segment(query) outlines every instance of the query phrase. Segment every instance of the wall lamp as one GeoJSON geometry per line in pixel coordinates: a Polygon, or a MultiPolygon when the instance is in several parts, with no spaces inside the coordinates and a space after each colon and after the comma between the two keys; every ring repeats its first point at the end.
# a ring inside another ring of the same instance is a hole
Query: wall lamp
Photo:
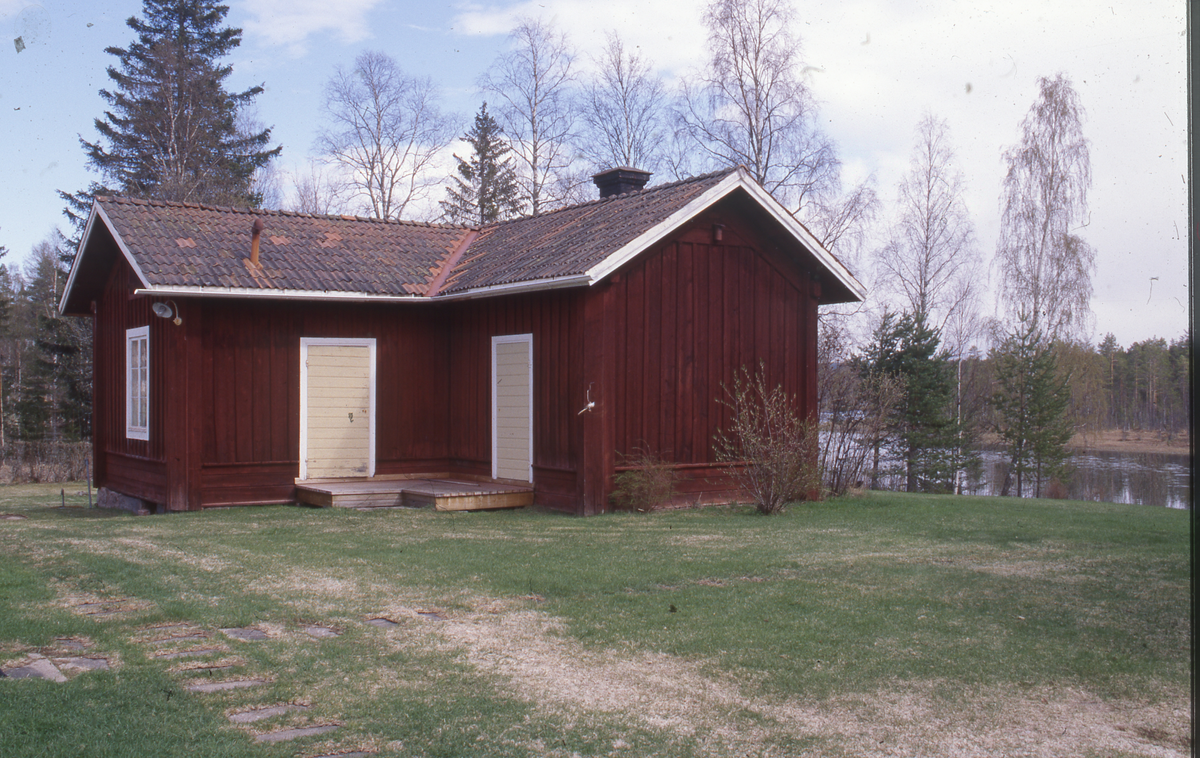
{"type": "Polygon", "coordinates": [[[164,302],[156,302],[151,305],[152,309],[155,315],[165,319],[171,319],[176,326],[181,325],[182,320],[178,313],[178,306],[172,300],[164,302]]]}

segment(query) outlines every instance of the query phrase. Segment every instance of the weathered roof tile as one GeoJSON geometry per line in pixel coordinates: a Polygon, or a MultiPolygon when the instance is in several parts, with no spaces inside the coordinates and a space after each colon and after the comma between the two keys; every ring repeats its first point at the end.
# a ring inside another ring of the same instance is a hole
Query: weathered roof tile
{"type": "Polygon", "coordinates": [[[114,197],[97,198],[98,206],[151,287],[271,289],[362,294],[372,296],[434,296],[499,285],[581,275],[722,181],[731,171],[723,171],[476,229],[464,226],[388,221],[350,216],[324,216],[278,211],[237,209],[114,197]],[[249,263],[254,219],[262,219],[258,268],[249,263]],[[429,288],[441,276],[445,281],[435,294],[429,288]],[[467,240],[469,248],[456,255],[467,240]]]}

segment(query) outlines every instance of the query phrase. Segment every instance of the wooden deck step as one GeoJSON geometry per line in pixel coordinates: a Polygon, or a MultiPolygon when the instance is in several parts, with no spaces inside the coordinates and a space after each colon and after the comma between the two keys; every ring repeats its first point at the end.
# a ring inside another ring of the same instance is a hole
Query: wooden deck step
{"type": "Polygon", "coordinates": [[[322,507],[348,507],[362,509],[407,507],[414,508],[433,506],[437,510],[445,511],[494,509],[523,507],[533,504],[534,494],[532,486],[522,486],[498,483],[437,478],[423,479],[381,480],[350,480],[297,483],[297,498],[302,503],[322,507]]]}

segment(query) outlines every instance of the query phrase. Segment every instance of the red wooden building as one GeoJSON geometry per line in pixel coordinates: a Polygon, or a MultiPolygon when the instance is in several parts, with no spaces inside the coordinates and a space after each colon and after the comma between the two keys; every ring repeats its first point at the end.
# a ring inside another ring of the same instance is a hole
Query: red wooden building
{"type": "Polygon", "coordinates": [[[712,437],[727,421],[721,390],[740,367],[764,364],[771,380],[799,398],[805,412],[815,412],[817,305],[860,300],[865,290],[792,216],[739,168],[643,189],[648,173],[618,168],[597,176],[601,199],[543,215],[474,228],[110,198],[97,199],[60,305],[62,312],[94,319],[94,475],[98,485],[169,511],[296,501],[298,484],[317,479],[385,479],[422,474],[532,484],[536,503],[582,515],[607,510],[612,478],[624,456],[640,446],[674,463],[679,492],[691,502],[727,499],[732,492],[713,456],[712,437]]]}

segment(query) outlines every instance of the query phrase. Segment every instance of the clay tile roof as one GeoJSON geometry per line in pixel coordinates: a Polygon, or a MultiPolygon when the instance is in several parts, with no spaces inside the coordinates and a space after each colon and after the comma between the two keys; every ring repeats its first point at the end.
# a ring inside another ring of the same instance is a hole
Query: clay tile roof
{"type": "Polygon", "coordinates": [[[340,292],[376,295],[421,295],[471,230],[462,227],[261,210],[249,210],[111,197],[97,199],[151,287],[218,287],[340,292]],[[266,225],[260,237],[259,267],[250,264],[251,228],[256,217],[266,225]]]}
{"type": "Polygon", "coordinates": [[[238,290],[277,290],[374,296],[437,296],[484,287],[581,275],[662,222],[734,171],[727,170],[476,229],[461,226],[378,220],[351,216],[323,216],[281,211],[239,209],[116,197],[99,197],[96,203],[151,288],[228,288],[238,290]],[[257,218],[263,222],[257,267],[250,262],[253,224],[257,218]]]}
{"type": "Polygon", "coordinates": [[[736,170],[731,169],[581,204],[533,217],[526,217],[485,227],[456,266],[439,294],[510,283],[580,275],[663,221],[736,170]]]}

